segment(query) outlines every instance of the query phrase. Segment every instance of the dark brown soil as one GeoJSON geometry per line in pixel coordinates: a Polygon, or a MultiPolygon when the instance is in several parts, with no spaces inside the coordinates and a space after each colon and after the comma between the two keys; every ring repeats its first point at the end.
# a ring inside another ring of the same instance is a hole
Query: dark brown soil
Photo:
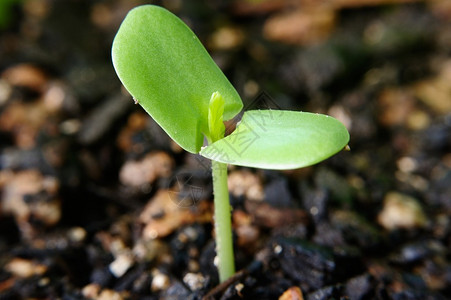
{"type": "Polygon", "coordinates": [[[219,286],[215,264],[211,177],[208,160],[182,151],[124,91],[111,65],[110,48],[115,32],[128,10],[145,1],[113,0],[95,1],[1,0],[0,13],[0,299],[418,299],[451,299],[451,6],[448,0],[427,1],[349,0],[313,1],[156,1],[184,19],[197,34],[243,98],[247,110],[260,108],[287,109],[327,113],[341,120],[351,132],[350,151],[344,151],[318,165],[301,170],[275,171],[230,167],[229,178],[238,273],[229,281],[219,286]]]}

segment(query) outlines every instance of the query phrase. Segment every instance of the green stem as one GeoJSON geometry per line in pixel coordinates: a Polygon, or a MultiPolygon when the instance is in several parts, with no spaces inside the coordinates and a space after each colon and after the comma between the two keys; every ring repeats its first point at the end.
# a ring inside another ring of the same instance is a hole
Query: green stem
{"type": "Polygon", "coordinates": [[[214,199],[214,214],[216,238],[216,248],[218,259],[219,259],[218,264],[219,277],[221,282],[225,281],[235,273],[233,245],[231,221],[231,207],[229,201],[229,197],[227,181],[227,164],[221,163],[213,160],[212,163],[213,187],[214,199]]]}

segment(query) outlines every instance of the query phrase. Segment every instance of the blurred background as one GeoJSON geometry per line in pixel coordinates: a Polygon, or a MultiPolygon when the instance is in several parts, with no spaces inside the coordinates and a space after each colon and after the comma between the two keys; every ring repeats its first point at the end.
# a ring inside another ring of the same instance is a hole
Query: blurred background
{"type": "Polygon", "coordinates": [[[166,7],[191,27],[240,94],[247,109],[262,108],[298,110],[330,114],[344,123],[351,134],[350,149],[316,166],[284,172],[231,167],[229,182],[238,268],[244,268],[254,260],[259,266],[226,290],[222,299],[276,299],[291,287],[306,299],[450,299],[451,288],[451,0],[239,0],[147,1],[123,0],[0,0],[0,299],[83,299],[129,299],[199,299],[217,284],[214,255],[211,184],[207,161],[179,149],[122,88],[111,64],[111,44],[119,25],[131,7],[150,3],[166,7]]]}

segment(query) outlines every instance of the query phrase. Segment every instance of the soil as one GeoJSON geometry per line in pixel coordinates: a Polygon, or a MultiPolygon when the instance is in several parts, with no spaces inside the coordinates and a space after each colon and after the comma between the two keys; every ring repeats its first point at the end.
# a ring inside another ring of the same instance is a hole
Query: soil
{"type": "Polygon", "coordinates": [[[318,165],[298,170],[276,171],[230,166],[229,175],[237,272],[229,281],[219,284],[215,262],[211,176],[208,160],[182,151],[123,89],[112,67],[110,53],[112,39],[127,11],[146,1],[112,0],[94,1],[10,0],[0,5],[0,299],[399,299],[451,299],[451,6],[449,1],[370,0],[292,1],[154,1],[176,13],[193,29],[240,94],[247,110],[263,108],[299,110],[330,114],[343,122],[351,132],[350,151],[343,151],[318,165]]]}

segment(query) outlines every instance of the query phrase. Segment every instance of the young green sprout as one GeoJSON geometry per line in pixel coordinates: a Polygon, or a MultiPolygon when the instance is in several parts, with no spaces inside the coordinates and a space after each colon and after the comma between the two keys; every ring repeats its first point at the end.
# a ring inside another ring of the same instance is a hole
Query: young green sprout
{"type": "Polygon", "coordinates": [[[269,169],[291,169],[305,167],[319,162],[335,154],[344,148],[349,140],[349,134],[343,124],[331,117],[324,115],[292,111],[264,110],[246,111],[234,132],[224,138],[224,122],[233,118],[242,110],[243,104],[237,92],[210,56],[194,33],[176,16],[164,8],[152,5],[144,5],[131,10],[122,23],[113,42],[112,51],[113,64],[118,76],[125,87],[133,97],[176,143],[189,152],[201,155],[212,160],[212,168],[215,214],[216,245],[220,282],[224,281],[235,273],[231,223],[231,209],[227,185],[227,164],[269,169]],[[208,140],[208,146],[202,147],[204,138],[208,140]]]}

